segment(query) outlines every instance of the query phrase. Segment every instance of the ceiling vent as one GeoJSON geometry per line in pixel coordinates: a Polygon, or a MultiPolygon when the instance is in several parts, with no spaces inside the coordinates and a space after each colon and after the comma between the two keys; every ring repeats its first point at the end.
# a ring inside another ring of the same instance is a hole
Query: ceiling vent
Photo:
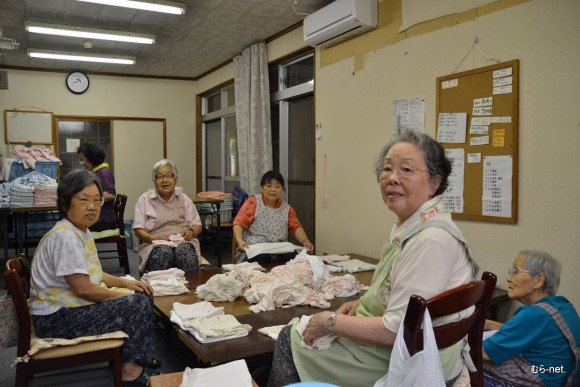
{"type": "Polygon", "coordinates": [[[18,49],[20,44],[15,41],[17,40],[14,39],[3,37],[2,33],[2,29],[0,27],[0,49],[5,50],[14,50],[18,49]]]}

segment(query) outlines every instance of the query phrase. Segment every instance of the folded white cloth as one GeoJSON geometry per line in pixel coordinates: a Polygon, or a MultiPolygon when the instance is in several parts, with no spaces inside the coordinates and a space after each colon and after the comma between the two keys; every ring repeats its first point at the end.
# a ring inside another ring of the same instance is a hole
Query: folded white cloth
{"type": "Polygon", "coordinates": [[[300,318],[296,317],[293,317],[288,324],[277,325],[273,326],[265,327],[258,329],[258,332],[262,334],[266,335],[276,341],[280,332],[285,326],[294,324],[298,322],[300,318]]]}
{"type": "Polygon", "coordinates": [[[215,307],[209,302],[205,301],[201,301],[193,304],[184,304],[177,302],[173,303],[173,309],[178,316],[184,321],[190,320],[195,318],[204,317],[211,317],[219,315],[224,314],[224,307],[215,307]]]}
{"type": "Polygon", "coordinates": [[[342,272],[343,270],[342,268],[337,266],[331,265],[326,265],[326,266],[329,271],[329,273],[333,273],[342,272]]]}
{"type": "Polygon", "coordinates": [[[197,340],[202,344],[216,342],[247,336],[252,327],[246,324],[249,329],[245,331],[241,331],[235,334],[228,336],[224,336],[209,338],[204,338],[193,328],[186,326],[184,322],[180,319],[178,315],[172,310],[170,313],[170,321],[178,325],[180,328],[189,333],[197,340]]]}
{"type": "Polygon", "coordinates": [[[295,245],[289,242],[279,242],[275,243],[258,243],[250,245],[245,251],[248,258],[248,260],[260,254],[279,254],[293,252],[297,250],[301,250],[305,247],[295,245]]]}
{"type": "Polygon", "coordinates": [[[267,270],[263,267],[257,262],[241,262],[243,263],[235,264],[226,264],[222,265],[222,269],[225,271],[252,270],[256,270],[263,271],[267,270]]]}
{"type": "Polygon", "coordinates": [[[235,335],[241,333],[248,333],[253,328],[247,324],[242,324],[232,315],[225,314],[212,317],[202,317],[186,321],[184,325],[189,328],[193,328],[204,339],[210,339],[235,335]]]}
{"type": "Polygon", "coordinates": [[[343,261],[347,260],[351,257],[348,255],[336,255],[330,254],[332,255],[326,255],[322,256],[323,261],[327,263],[328,263],[343,261]]]}
{"type": "Polygon", "coordinates": [[[377,265],[370,264],[357,259],[352,259],[346,261],[336,262],[332,262],[332,266],[333,265],[340,267],[345,271],[351,273],[363,271],[370,271],[375,269],[377,265]]]}
{"type": "MultiPolygon", "coordinates": [[[[307,345],[302,339],[301,345],[309,349],[313,349],[315,348],[319,350],[326,350],[330,348],[331,344],[338,336],[332,334],[328,334],[318,338],[313,341],[312,345],[307,345]]],[[[300,320],[297,330],[301,338],[303,339],[302,334],[308,323],[312,315],[307,316],[303,315],[300,320]]]]}
{"type": "Polygon", "coordinates": [[[200,369],[202,368],[191,369],[187,367],[183,374],[183,378],[180,387],[220,387],[225,386],[250,387],[253,385],[251,376],[245,360],[237,360],[222,365],[200,369]]]}

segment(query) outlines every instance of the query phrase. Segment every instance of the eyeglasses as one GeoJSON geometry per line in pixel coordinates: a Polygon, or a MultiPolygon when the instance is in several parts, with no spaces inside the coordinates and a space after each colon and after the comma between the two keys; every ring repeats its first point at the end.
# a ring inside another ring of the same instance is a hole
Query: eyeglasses
{"type": "Polygon", "coordinates": [[[86,196],[74,195],[79,201],[82,206],[87,207],[91,204],[92,204],[96,207],[100,207],[104,204],[105,200],[105,198],[101,196],[96,196],[92,199],[86,196]]]}
{"type": "Polygon", "coordinates": [[[511,268],[507,270],[508,275],[516,275],[520,273],[527,273],[531,275],[529,271],[521,269],[515,268],[511,268]]]}
{"type": "Polygon", "coordinates": [[[79,163],[84,166],[85,164],[85,160],[79,160],[79,163]]]}
{"type": "Polygon", "coordinates": [[[416,169],[406,165],[401,165],[394,167],[387,165],[383,169],[377,171],[380,180],[390,177],[393,172],[396,172],[399,177],[403,179],[408,179],[413,176],[416,172],[422,171],[429,172],[429,170],[421,169],[416,169]]]}
{"type": "Polygon", "coordinates": [[[155,174],[155,179],[158,180],[168,179],[172,179],[176,176],[172,173],[168,173],[170,174],[156,175],[155,174]]]}

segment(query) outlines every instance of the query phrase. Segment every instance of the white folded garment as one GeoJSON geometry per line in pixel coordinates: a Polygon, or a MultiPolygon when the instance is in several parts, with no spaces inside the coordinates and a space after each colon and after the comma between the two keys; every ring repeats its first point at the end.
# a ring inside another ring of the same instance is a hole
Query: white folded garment
{"type": "Polygon", "coordinates": [[[322,258],[324,262],[329,263],[343,261],[347,260],[351,257],[348,255],[336,255],[330,254],[332,255],[325,255],[320,258],[322,258]]]}
{"type": "Polygon", "coordinates": [[[226,264],[222,265],[222,269],[225,271],[249,270],[256,270],[263,271],[267,270],[263,267],[257,262],[241,262],[243,263],[235,264],[226,264]]]}
{"type": "Polygon", "coordinates": [[[274,340],[277,340],[279,334],[282,329],[288,325],[290,325],[294,324],[299,321],[299,317],[295,317],[287,324],[277,325],[273,326],[265,327],[258,329],[258,332],[262,334],[266,335],[274,340]]]}
{"type": "Polygon", "coordinates": [[[248,258],[248,260],[260,254],[279,254],[293,252],[297,250],[301,250],[305,247],[295,245],[289,242],[278,242],[274,243],[258,243],[250,245],[245,251],[248,258]]]}
{"type": "Polygon", "coordinates": [[[173,303],[173,309],[181,319],[183,321],[190,320],[194,318],[205,317],[211,317],[219,315],[224,314],[224,307],[215,307],[209,302],[205,301],[201,301],[193,304],[184,304],[177,302],[173,303]]]}
{"type": "Polygon", "coordinates": [[[253,385],[251,376],[245,360],[237,360],[222,365],[200,369],[202,368],[191,369],[187,367],[183,374],[183,378],[180,387],[220,387],[225,386],[250,387],[253,385]]]}
{"type": "Polygon", "coordinates": [[[210,339],[235,335],[241,333],[247,333],[253,328],[247,324],[242,324],[232,315],[225,314],[212,317],[202,317],[184,322],[184,325],[189,328],[193,328],[204,339],[210,339]]]}
{"type": "Polygon", "coordinates": [[[337,262],[332,262],[332,265],[340,267],[345,271],[351,273],[374,270],[376,267],[376,265],[370,264],[357,259],[353,259],[345,261],[337,262]]]}
{"type": "Polygon", "coordinates": [[[178,325],[180,328],[189,333],[197,340],[202,344],[222,341],[247,336],[252,328],[251,326],[247,325],[250,328],[246,331],[241,331],[236,334],[228,336],[217,337],[204,339],[195,329],[185,326],[185,324],[173,310],[170,313],[170,321],[178,325]]]}

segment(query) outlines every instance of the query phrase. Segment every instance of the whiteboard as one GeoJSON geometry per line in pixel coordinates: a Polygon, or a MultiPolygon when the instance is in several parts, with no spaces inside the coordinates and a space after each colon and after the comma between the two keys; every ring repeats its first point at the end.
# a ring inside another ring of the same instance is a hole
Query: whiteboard
{"type": "Polygon", "coordinates": [[[5,110],[5,139],[6,143],[25,143],[30,140],[33,144],[53,144],[53,132],[52,128],[53,116],[52,112],[16,111],[17,110],[5,110]]]}

